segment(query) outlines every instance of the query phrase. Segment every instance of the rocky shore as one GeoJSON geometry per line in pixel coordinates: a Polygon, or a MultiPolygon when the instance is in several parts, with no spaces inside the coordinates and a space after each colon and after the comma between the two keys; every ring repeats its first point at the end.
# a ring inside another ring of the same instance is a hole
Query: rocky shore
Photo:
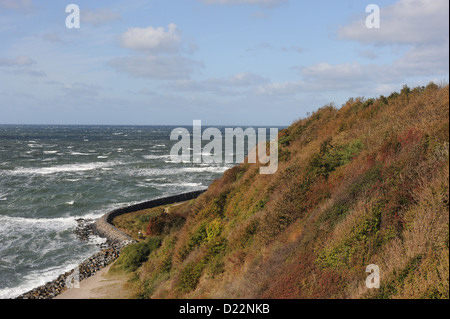
{"type": "Polygon", "coordinates": [[[94,236],[106,238],[106,242],[98,245],[100,247],[100,251],[80,264],[77,268],[63,274],[56,279],[19,296],[15,299],[51,299],[62,293],[65,290],[74,287],[80,281],[96,274],[98,271],[107,266],[119,257],[121,249],[135,241],[129,236],[115,227],[112,222],[114,218],[120,215],[150,208],[173,203],[182,202],[196,198],[207,190],[202,190],[165,197],[117,209],[110,212],[95,221],[87,219],[77,219],[78,225],[74,231],[75,235],[82,241],[90,240],[94,236]]]}
{"type": "MultiPolygon", "coordinates": [[[[132,240],[119,241],[107,238],[105,243],[97,244],[101,250],[97,253],[84,261],[76,268],[61,275],[56,279],[19,296],[15,299],[52,299],[67,289],[76,287],[77,283],[82,280],[94,275],[100,270],[113,262],[119,257],[121,249],[133,242],[132,240]]],[[[95,224],[92,220],[78,219],[78,226],[74,232],[81,241],[87,241],[93,236],[105,235],[103,234],[99,234],[96,230],[95,224]]]]}

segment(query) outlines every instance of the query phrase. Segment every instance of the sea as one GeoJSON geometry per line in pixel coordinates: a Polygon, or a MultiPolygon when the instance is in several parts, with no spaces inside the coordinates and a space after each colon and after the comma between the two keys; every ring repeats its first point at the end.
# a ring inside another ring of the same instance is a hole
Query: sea
{"type": "MultiPolygon", "coordinates": [[[[14,298],[57,277],[61,274],[74,268],[84,260],[100,250],[99,245],[104,239],[93,236],[87,241],[81,241],[74,233],[79,218],[94,220],[113,209],[161,197],[203,189],[235,164],[175,163],[171,161],[170,150],[177,141],[170,140],[171,132],[177,127],[167,126],[68,126],[0,125],[0,299],[14,298]]],[[[185,127],[191,132],[193,128],[185,127]]]]}

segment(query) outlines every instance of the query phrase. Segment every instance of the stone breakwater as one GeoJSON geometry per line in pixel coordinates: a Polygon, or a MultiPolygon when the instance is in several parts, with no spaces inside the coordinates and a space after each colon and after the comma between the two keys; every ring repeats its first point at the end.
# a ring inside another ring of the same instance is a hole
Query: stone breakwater
{"type": "Polygon", "coordinates": [[[112,224],[113,219],[118,216],[125,214],[164,205],[195,199],[207,190],[202,190],[193,192],[161,198],[114,210],[104,215],[94,222],[86,219],[77,219],[78,225],[74,232],[81,242],[88,240],[93,236],[98,236],[106,238],[106,242],[98,245],[101,250],[89,258],[85,260],[76,268],[61,275],[56,279],[19,296],[15,299],[51,299],[60,294],[69,287],[74,287],[77,281],[80,281],[94,275],[100,270],[114,261],[119,257],[121,249],[135,241],[129,236],[118,229],[112,224]]]}
{"type": "Polygon", "coordinates": [[[87,278],[96,274],[100,270],[108,265],[118,258],[122,248],[130,243],[124,242],[120,244],[116,243],[107,243],[102,245],[102,250],[81,263],[77,268],[58,276],[58,278],[17,297],[16,299],[51,299],[60,294],[69,287],[76,287],[76,282],[87,278]]]}

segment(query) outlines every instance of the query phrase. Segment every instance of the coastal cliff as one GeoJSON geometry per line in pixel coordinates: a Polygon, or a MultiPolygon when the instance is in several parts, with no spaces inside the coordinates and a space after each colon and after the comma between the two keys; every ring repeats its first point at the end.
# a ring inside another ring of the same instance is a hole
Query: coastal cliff
{"type": "Polygon", "coordinates": [[[208,191],[186,204],[171,208],[169,213],[148,216],[147,234],[135,244],[130,245],[118,259],[116,270],[134,273],[136,297],[143,298],[449,298],[449,273],[449,87],[432,84],[411,89],[406,86],[399,92],[376,98],[352,98],[339,109],[332,105],[325,106],[306,118],[297,121],[279,134],[279,169],[275,175],[258,174],[260,165],[244,163],[229,170],[209,187],[208,191]],[[375,289],[366,284],[368,265],[380,269],[380,287],[375,289]]]}

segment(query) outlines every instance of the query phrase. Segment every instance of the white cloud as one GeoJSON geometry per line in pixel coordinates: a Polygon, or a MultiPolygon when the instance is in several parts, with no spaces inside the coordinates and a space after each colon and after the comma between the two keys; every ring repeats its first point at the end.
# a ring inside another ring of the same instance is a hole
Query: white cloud
{"type": "Polygon", "coordinates": [[[106,24],[112,22],[117,21],[121,19],[121,15],[115,12],[114,12],[108,8],[100,8],[102,9],[92,10],[84,9],[81,13],[81,22],[84,23],[90,24],[94,26],[98,26],[106,24]]]}
{"type": "Polygon", "coordinates": [[[178,52],[181,39],[180,35],[175,24],[170,23],[167,31],[162,27],[155,28],[151,26],[144,28],[129,28],[121,37],[121,44],[123,47],[139,51],[154,53],[174,53],[178,52]]]}
{"type": "Polygon", "coordinates": [[[348,40],[360,42],[366,48],[357,50],[360,56],[374,60],[381,57],[380,47],[396,50],[400,47],[406,49],[404,55],[383,64],[362,64],[358,62],[337,64],[321,63],[304,68],[300,70],[304,82],[300,89],[322,83],[324,90],[330,89],[336,91],[345,87],[355,90],[364,88],[368,91],[380,91],[384,88],[391,88],[395,85],[403,84],[415,81],[420,77],[424,82],[439,77],[448,77],[449,61],[449,2],[445,0],[400,0],[394,4],[380,9],[380,29],[368,29],[365,25],[366,14],[344,26],[338,28],[338,37],[342,40],[348,40]]]}
{"type": "Polygon", "coordinates": [[[447,38],[447,41],[440,44],[421,45],[415,46],[408,51],[405,55],[393,62],[393,68],[406,75],[416,76],[425,75],[448,75],[449,65],[449,42],[447,38]]]}
{"type": "Polygon", "coordinates": [[[401,0],[392,5],[382,8],[380,12],[380,29],[370,29],[365,26],[365,15],[345,26],[339,27],[338,34],[339,38],[347,40],[354,40],[366,44],[387,45],[410,44],[439,43],[449,38],[449,0],[401,0]]]}
{"type": "Polygon", "coordinates": [[[370,94],[384,94],[390,92],[394,88],[409,83],[414,79],[421,78],[427,82],[440,77],[448,77],[449,62],[448,58],[449,52],[447,43],[446,47],[438,47],[426,46],[414,48],[403,56],[395,60],[390,64],[362,64],[358,62],[336,64],[332,64],[323,62],[306,67],[300,69],[301,80],[297,81],[290,81],[282,83],[273,82],[259,86],[256,90],[256,94],[269,95],[295,95],[300,93],[317,92],[361,92],[365,95],[370,94]]]}
{"type": "MultiPolygon", "coordinates": [[[[189,79],[191,74],[203,64],[181,55],[182,43],[181,33],[177,29],[177,25],[171,22],[166,30],[162,27],[130,28],[120,36],[120,43],[122,47],[143,53],[143,55],[139,55],[113,58],[108,64],[120,72],[126,73],[132,76],[164,80],[172,80],[189,79]]],[[[187,43],[186,47],[188,52],[195,50],[195,45],[187,43]]]]}

